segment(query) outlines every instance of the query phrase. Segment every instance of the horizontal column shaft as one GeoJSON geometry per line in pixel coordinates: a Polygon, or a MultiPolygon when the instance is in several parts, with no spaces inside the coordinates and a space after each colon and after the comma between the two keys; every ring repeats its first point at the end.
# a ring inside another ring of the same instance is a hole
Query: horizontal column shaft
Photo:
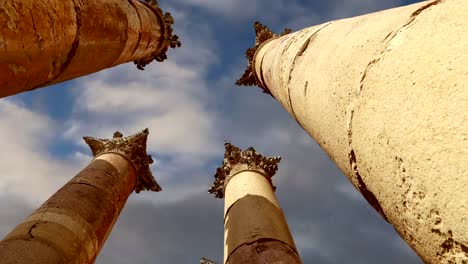
{"type": "Polygon", "coordinates": [[[2,24],[0,31],[0,97],[3,97],[53,84],[99,71],[122,63],[146,59],[159,52],[164,53],[169,45],[168,38],[172,37],[170,28],[171,18],[167,17],[157,8],[152,7],[137,0],[102,0],[98,1],[86,0],[81,1],[65,0],[9,0],[0,2],[0,20],[2,24]]]}

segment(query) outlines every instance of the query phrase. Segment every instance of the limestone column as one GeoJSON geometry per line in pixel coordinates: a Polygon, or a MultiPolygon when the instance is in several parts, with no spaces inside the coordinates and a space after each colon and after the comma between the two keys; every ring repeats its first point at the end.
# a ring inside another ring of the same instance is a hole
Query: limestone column
{"type": "Polygon", "coordinates": [[[160,191],[161,189],[152,176],[149,166],[152,161],[151,156],[146,154],[146,145],[148,128],[136,134],[128,137],[123,137],[121,133],[115,132],[112,140],[84,137],[86,142],[91,148],[94,158],[92,162],[59,190],[4,238],[0,243],[0,264],[53,264],[74,263],[85,264],[94,262],[122,209],[129,195],[135,190],[137,193],[142,190],[160,191]]]}
{"type": "Polygon", "coordinates": [[[265,27],[256,22],[257,44],[246,53],[251,65],[237,84],[257,85],[275,98],[324,150],[368,201],[396,230],[426,263],[468,263],[468,12],[468,0],[437,0],[424,2],[352,18],[333,21],[281,36],[273,34],[265,27]]]}
{"type": "Polygon", "coordinates": [[[169,13],[163,13],[155,0],[79,0],[6,0],[0,2],[0,20],[2,25],[0,29],[0,97],[7,96],[61,82],[92,73],[124,63],[133,61],[140,70],[153,60],[162,61],[166,58],[166,52],[169,47],[175,48],[181,45],[177,36],[172,34],[173,19],[169,13]]]}
{"type": "Polygon", "coordinates": [[[274,188],[271,177],[277,172],[280,157],[264,157],[258,153],[251,147],[244,151],[225,141],[225,153],[222,166],[218,168],[215,177],[215,181],[209,192],[214,194],[218,198],[224,198],[225,202],[224,211],[224,264],[249,264],[264,263],[275,264],[286,263],[290,264],[301,263],[298,253],[283,213],[274,194],[274,188]]]}

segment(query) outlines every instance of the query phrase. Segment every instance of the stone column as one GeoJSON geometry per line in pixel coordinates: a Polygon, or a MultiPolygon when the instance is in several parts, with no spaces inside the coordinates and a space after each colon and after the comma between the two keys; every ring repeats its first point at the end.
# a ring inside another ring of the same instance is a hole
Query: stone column
{"type": "Polygon", "coordinates": [[[8,234],[0,243],[0,264],[33,264],[94,263],[97,256],[120,213],[129,195],[135,190],[137,193],[142,190],[160,191],[161,189],[152,176],[149,166],[152,161],[151,156],[146,154],[146,145],[148,130],[146,129],[136,134],[128,137],[122,137],[122,133],[116,132],[111,140],[88,137],[84,138],[95,157],[89,165],[60,189],[34,212],[8,234]]]}
{"type": "Polygon", "coordinates": [[[177,36],[173,36],[171,26],[174,22],[170,14],[162,12],[155,0],[98,0],[6,0],[0,2],[0,20],[2,24],[0,28],[0,97],[7,96],[61,82],[92,73],[123,63],[134,61],[140,70],[153,60],[162,61],[166,58],[166,52],[169,47],[174,48],[180,46],[177,36]]]}
{"type": "Polygon", "coordinates": [[[218,198],[224,198],[225,202],[224,211],[224,264],[249,264],[264,263],[275,264],[286,263],[290,264],[301,263],[299,256],[284,215],[276,199],[271,177],[276,173],[281,157],[264,157],[258,153],[251,147],[244,151],[225,141],[225,153],[222,165],[217,170],[214,184],[209,192],[214,194],[218,198]]]}
{"type": "Polygon", "coordinates": [[[273,96],[325,151],[366,199],[397,231],[426,263],[468,263],[468,18],[468,1],[462,0],[428,1],[357,17],[329,22],[281,36],[273,34],[263,25],[256,23],[257,44],[246,53],[251,65],[237,84],[257,85],[273,96]]]}

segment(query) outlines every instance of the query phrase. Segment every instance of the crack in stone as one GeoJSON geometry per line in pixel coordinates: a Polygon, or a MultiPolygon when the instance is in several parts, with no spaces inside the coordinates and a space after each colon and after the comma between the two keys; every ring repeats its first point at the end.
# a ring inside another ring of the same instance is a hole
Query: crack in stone
{"type": "Polygon", "coordinates": [[[356,161],[356,155],[352,145],[354,111],[357,104],[362,95],[362,91],[364,86],[364,82],[370,69],[380,61],[383,57],[388,49],[390,44],[395,37],[401,32],[405,29],[409,27],[413,23],[417,16],[430,7],[441,3],[446,0],[435,0],[421,7],[412,13],[408,22],[403,25],[398,31],[391,32],[384,38],[383,42],[388,39],[387,43],[384,48],[381,52],[378,58],[372,59],[367,65],[365,69],[361,78],[357,96],[350,104],[349,111],[350,115],[348,121],[348,145],[350,148],[349,156],[349,160],[351,168],[355,174],[356,178],[358,182],[358,187],[361,192],[368,202],[380,213],[384,219],[388,221],[384,213],[383,209],[375,196],[372,192],[368,190],[359,172],[358,167],[356,161]]]}
{"type": "Polygon", "coordinates": [[[74,184],[84,185],[92,187],[96,189],[100,189],[99,188],[91,184],[84,182],[74,182],[74,184]]]}
{"type": "Polygon", "coordinates": [[[295,64],[298,57],[302,56],[302,55],[306,50],[311,42],[316,38],[318,33],[323,29],[333,23],[334,21],[327,23],[318,29],[309,37],[307,39],[303,44],[301,48],[297,53],[292,63],[289,74],[288,84],[289,86],[292,76],[292,72],[293,74],[295,64]]]}
{"type": "Polygon", "coordinates": [[[389,45],[394,38],[400,33],[411,26],[419,14],[420,14],[425,10],[433,6],[441,3],[445,1],[446,0],[436,0],[434,1],[429,3],[421,7],[412,13],[408,22],[406,23],[399,29],[397,31],[391,32],[386,36],[382,42],[383,42],[387,39],[388,39],[387,44],[385,48],[381,53],[379,60],[387,50],[389,45]]]}
{"type": "MultiPolygon", "coordinates": [[[[445,0],[436,0],[432,2],[427,4],[427,5],[422,6],[422,7],[415,11],[411,14],[411,17],[415,18],[417,16],[423,11],[428,8],[435,5],[439,4],[443,2],[445,2],[445,0]]],[[[410,22],[412,22],[411,20],[410,22]]]]}
{"type": "Polygon", "coordinates": [[[292,114],[294,119],[299,124],[301,128],[305,130],[303,126],[299,121],[297,117],[291,102],[292,101],[291,96],[290,89],[290,85],[288,85],[288,98],[291,109],[292,114]]]}
{"type": "Polygon", "coordinates": [[[316,37],[316,36],[317,31],[316,33],[315,33],[305,41],[297,54],[296,57],[302,56],[302,55],[308,47],[310,42],[314,42],[313,41],[316,37]]]}
{"type": "Polygon", "coordinates": [[[35,238],[33,234],[32,235],[33,230],[39,226],[39,224],[45,222],[41,220],[40,220],[44,214],[49,210],[47,208],[46,210],[42,212],[40,218],[39,216],[39,221],[38,221],[31,226],[28,231],[28,236],[29,236],[28,240],[31,240],[35,238]]]}
{"type": "Polygon", "coordinates": [[[240,248],[244,246],[251,246],[255,247],[255,251],[259,254],[264,251],[270,249],[264,245],[263,244],[267,242],[279,242],[284,246],[293,252],[298,256],[300,256],[299,255],[296,249],[290,246],[289,244],[277,239],[267,238],[261,238],[252,242],[244,243],[235,248],[227,258],[225,263],[230,263],[229,260],[232,255],[240,248]]]}
{"type": "Polygon", "coordinates": [[[307,95],[308,87],[308,81],[306,81],[304,85],[304,97],[308,96],[307,95]]]}
{"type": "Polygon", "coordinates": [[[33,229],[35,229],[38,225],[40,223],[36,223],[32,225],[28,231],[29,238],[27,239],[34,239],[34,237],[32,233],[33,229]]]}
{"type": "Polygon", "coordinates": [[[363,181],[358,169],[355,153],[353,149],[352,149],[350,153],[350,165],[352,168],[355,174],[358,181],[358,187],[361,193],[370,205],[388,222],[388,220],[383,209],[380,204],[374,193],[367,189],[367,187],[364,181],[363,181]]]}
{"type": "Polygon", "coordinates": [[[81,18],[81,11],[79,7],[78,7],[75,2],[75,8],[74,6],[77,29],[76,27],[76,29],[75,38],[68,53],[64,62],[60,67],[57,73],[53,76],[51,80],[47,81],[44,83],[40,84],[30,90],[40,87],[45,86],[55,81],[68,67],[76,54],[80,41],[79,39],[81,31],[81,27],[82,23],[81,18]]]}
{"type": "Polygon", "coordinates": [[[383,41],[387,40],[388,38],[387,44],[380,54],[381,55],[377,58],[370,61],[365,70],[363,73],[360,83],[360,87],[359,92],[362,90],[363,86],[363,82],[365,79],[370,68],[381,60],[383,56],[388,49],[389,45],[394,38],[401,32],[412,24],[418,15],[422,13],[422,12],[430,7],[441,3],[445,1],[446,0],[436,0],[426,5],[425,5],[412,13],[408,22],[403,25],[399,30],[392,32],[391,32],[385,37],[383,41]]]}
{"type": "Polygon", "coordinates": [[[34,16],[32,11],[30,9],[30,14],[32,21],[33,29],[36,34],[37,42],[38,46],[40,50],[43,50],[43,42],[44,42],[41,36],[38,31],[37,27],[36,26],[36,21],[34,20],[34,16]]]}
{"type": "MultiPolygon", "coordinates": [[[[327,23],[315,31],[312,35],[308,37],[299,50],[294,58],[291,66],[287,83],[288,91],[288,97],[289,103],[293,117],[300,126],[305,130],[304,127],[299,121],[295,113],[292,102],[291,95],[291,87],[290,83],[292,78],[292,74],[294,70],[297,58],[303,55],[303,54],[309,46],[309,45],[317,36],[318,32],[319,32],[326,27],[333,23],[334,21],[327,23]]],[[[306,85],[306,90],[307,88],[307,83],[306,85]]],[[[284,54],[284,51],[286,48],[283,51],[284,54]]]]}

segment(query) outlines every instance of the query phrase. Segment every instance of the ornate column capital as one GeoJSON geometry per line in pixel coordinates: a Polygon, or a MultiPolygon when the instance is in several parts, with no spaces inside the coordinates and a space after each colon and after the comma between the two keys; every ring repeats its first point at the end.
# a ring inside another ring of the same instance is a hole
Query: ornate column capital
{"type": "Polygon", "coordinates": [[[225,141],[225,150],[224,159],[221,167],[218,167],[215,176],[215,180],[213,185],[209,191],[209,193],[213,193],[218,198],[224,198],[224,190],[231,176],[243,170],[255,170],[265,175],[267,179],[275,190],[276,188],[273,184],[271,179],[278,169],[278,164],[282,158],[278,156],[272,157],[265,157],[257,153],[253,147],[250,147],[244,151],[228,142],[229,141],[225,141]]]}
{"type": "Polygon", "coordinates": [[[162,190],[155,180],[150,169],[149,164],[153,163],[152,156],[147,154],[146,149],[147,137],[149,133],[147,128],[133,135],[127,137],[123,137],[123,134],[118,131],[115,132],[112,139],[100,139],[87,136],[83,138],[90,148],[94,157],[107,153],[117,153],[126,157],[132,164],[135,167],[137,176],[135,190],[138,194],[141,190],[149,190],[157,192],[162,190]]]}
{"type": "Polygon", "coordinates": [[[254,25],[256,34],[256,38],[254,47],[247,49],[245,55],[248,60],[248,64],[247,68],[241,77],[236,81],[236,85],[253,86],[258,86],[262,89],[264,93],[271,95],[271,93],[266,86],[265,88],[262,83],[258,78],[255,73],[255,71],[253,63],[256,52],[261,45],[265,42],[270,39],[288,34],[292,32],[292,30],[287,28],[280,34],[275,34],[266,26],[255,20],[254,25]]]}
{"type": "Polygon", "coordinates": [[[159,49],[147,57],[134,62],[138,69],[143,70],[145,66],[152,62],[154,60],[161,62],[168,58],[167,57],[166,53],[169,47],[174,49],[181,46],[181,42],[179,41],[179,37],[173,33],[172,25],[174,24],[174,20],[169,12],[163,12],[158,3],[157,0],[141,0],[140,3],[144,4],[153,11],[160,22],[162,26],[161,28],[162,32],[160,41],[161,45],[159,49]]]}

